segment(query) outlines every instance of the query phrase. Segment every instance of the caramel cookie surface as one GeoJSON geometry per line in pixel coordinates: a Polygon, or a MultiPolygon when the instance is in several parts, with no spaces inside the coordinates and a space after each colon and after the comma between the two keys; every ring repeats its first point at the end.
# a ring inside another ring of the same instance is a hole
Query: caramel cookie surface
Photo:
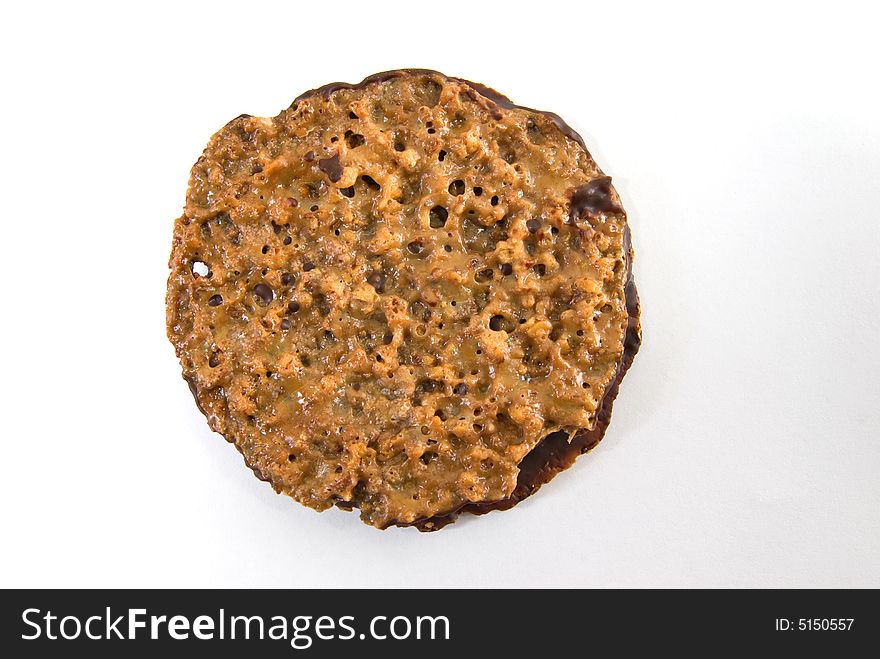
{"type": "Polygon", "coordinates": [[[414,525],[425,531],[441,527],[462,511],[480,512],[514,505],[602,439],[618,385],[639,346],[638,299],[632,282],[629,231],[619,197],[574,132],[556,116],[516,106],[488,88],[425,70],[380,73],[357,85],[334,84],[305,94],[275,118],[238,117],[215,134],[192,170],[184,214],[175,221],[167,296],[167,329],[193,393],[211,428],[235,444],[257,476],[311,508],[357,507],[364,521],[375,526],[414,525]]]}

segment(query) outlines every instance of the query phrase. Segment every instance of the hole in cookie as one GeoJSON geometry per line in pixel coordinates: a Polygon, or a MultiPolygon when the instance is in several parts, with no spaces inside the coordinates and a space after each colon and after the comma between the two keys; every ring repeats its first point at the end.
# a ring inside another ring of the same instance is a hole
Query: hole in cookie
{"type": "Polygon", "coordinates": [[[374,272],[367,276],[367,283],[371,285],[375,290],[378,293],[382,292],[386,279],[386,274],[379,272],[374,272]]]}
{"type": "Polygon", "coordinates": [[[417,256],[422,255],[425,251],[425,247],[421,238],[414,240],[407,244],[407,251],[412,254],[417,256]]]}
{"type": "Polygon", "coordinates": [[[398,140],[399,141],[395,141],[394,146],[394,150],[398,152],[403,152],[406,148],[404,143],[403,142],[398,140]]]}
{"type": "Polygon", "coordinates": [[[444,382],[427,378],[426,378],[418,381],[415,386],[415,396],[419,398],[426,393],[443,392],[445,388],[444,382]]]}
{"type": "Polygon", "coordinates": [[[340,189],[340,193],[344,196],[348,198],[353,198],[355,193],[354,187],[352,186],[348,186],[350,187],[340,189]]]}
{"type": "Polygon", "coordinates": [[[533,266],[533,270],[538,276],[543,277],[546,273],[546,267],[544,263],[539,263],[533,266]]]}
{"type": "Polygon", "coordinates": [[[489,328],[494,331],[504,331],[509,333],[514,331],[515,327],[513,321],[500,314],[496,314],[489,319],[489,328]]]}
{"type": "Polygon", "coordinates": [[[209,269],[207,265],[203,262],[199,261],[194,261],[191,266],[191,271],[194,276],[206,277],[208,275],[209,269]]]}
{"type": "Polygon", "coordinates": [[[491,268],[486,268],[479,271],[475,274],[475,280],[479,283],[484,283],[493,279],[494,274],[491,268]]]}
{"type": "Polygon", "coordinates": [[[350,131],[350,130],[345,132],[345,139],[347,146],[351,149],[355,149],[365,144],[365,139],[363,135],[350,131]]]}
{"type": "Polygon", "coordinates": [[[464,181],[459,179],[454,181],[449,184],[448,189],[449,193],[455,196],[459,196],[463,194],[465,190],[465,186],[464,181]]]}
{"type": "Polygon", "coordinates": [[[499,268],[503,276],[507,276],[513,273],[513,269],[512,264],[508,263],[502,263],[499,268]]]}
{"type": "Polygon", "coordinates": [[[447,154],[448,153],[444,150],[440,150],[438,154],[438,159],[441,163],[442,162],[444,161],[447,154]]]}
{"type": "Polygon", "coordinates": [[[381,186],[369,175],[362,175],[361,179],[367,186],[371,190],[376,191],[380,190],[381,186]]]}
{"type": "Polygon", "coordinates": [[[539,219],[531,219],[526,222],[526,227],[529,233],[536,233],[540,227],[541,223],[539,219]]]}
{"type": "Polygon", "coordinates": [[[445,224],[448,218],[448,211],[443,206],[437,205],[430,210],[429,215],[430,226],[433,228],[442,228],[445,224]]]}
{"type": "Polygon", "coordinates": [[[274,293],[270,286],[264,283],[260,283],[254,287],[253,292],[255,298],[258,304],[262,306],[267,306],[274,298],[274,293]]]}
{"type": "Polygon", "coordinates": [[[220,351],[214,351],[209,357],[208,362],[209,368],[215,368],[219,363],[219,357],[220,351]]]}
{"type": "Polygon", "coordinates": [[[295,300],[288,302],[287,309],[288,313],[295,313],[299,311],[301,306],[299,302],[295,300]]]}
{"type": "Polygon", "coordinates": [[[499,198],[496,194],[490,200],[490,204],[493,206],[497,206],[499,202],[499,198]]]}
{"type": "Polygon", "coordinates": [[[219,294],[214,294],[209,298],[208,303],[209,306],[214,307],[219,306],[223,301],[223,297],[219,294]]]}

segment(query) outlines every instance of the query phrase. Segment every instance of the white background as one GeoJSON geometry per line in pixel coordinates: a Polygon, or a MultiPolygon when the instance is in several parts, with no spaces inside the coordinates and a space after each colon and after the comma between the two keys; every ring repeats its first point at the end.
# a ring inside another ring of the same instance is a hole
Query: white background
{"type": "Polygon", "coordinates": [[[2,197],[3,337],[0,586],[738,586],[880,586],[880,370],[878,281],[880,277],[880,111],[877,20],[864,3],[678,5],[666,3],[338,2],[95,5],[16,3],[2,19],[2,197]],[[610,430],[601,446],[515,510],[462,521],[437,534],[371,529],[341,510],[316,515],[256,480],[233,448],[210,431],[194,405],[165,334],[164,295],[173,220],[182,209],[188,172],[212,133],[237,114],[274,115],[302,91],[333,80],[357,81],[372,72],[405,66],[426,67],[489,84],[521,104],[556,111],[583,134],[597,162],[611,174],[629,212],[636,253],[634,270],[643,305],[644,345],[621,391],[610,430]]]}

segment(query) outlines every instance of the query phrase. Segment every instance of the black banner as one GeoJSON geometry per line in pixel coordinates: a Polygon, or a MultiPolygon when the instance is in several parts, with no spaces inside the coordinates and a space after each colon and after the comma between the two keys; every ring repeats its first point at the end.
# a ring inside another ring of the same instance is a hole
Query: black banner
{"type": "Polygon", "coordinates": [[[338,656],[344,652],[380,652],[387,656],[471,656],[478,651],[540,656],[573,649],[581,656],[605,647],[692,652],[823,649],[835,651],[866,647],[865,642],[877,641],[880,610],[877,591],[800,591],[474,590],[218,590],[180,591],[156,590],[2,590],[2,647],[6,656],[68,656],[71,651],[86,651],[90,657],[142,656],[189,657],[199,651],[234,650],[261,657],[338,656]]]}

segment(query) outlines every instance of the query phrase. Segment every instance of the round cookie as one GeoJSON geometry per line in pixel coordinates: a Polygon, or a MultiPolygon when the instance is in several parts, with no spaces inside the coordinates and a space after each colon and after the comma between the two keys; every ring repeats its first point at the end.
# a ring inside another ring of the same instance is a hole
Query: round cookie
{"type": "Polygon", "coordinates": [[[520,107],[488,88],[431,71],[405,70],[377,74],[356,85],[338,83],[305,93],[275,118],[240,116],[216,133],[192,170],[184,214],[175,221],[167,296],[168,332],[197,403],[213,429],[235,444],[257,476],[310,508],[359,508],[362,520],[375,526],[408,525],[431,531],[453,521],[458,513],[510,508],[598,443],[609,423],[612,401],[640,343],[638,298],[632,280],[629,229],[617,193],[589,155],[580,137],[555,115],[520,107]]]}

